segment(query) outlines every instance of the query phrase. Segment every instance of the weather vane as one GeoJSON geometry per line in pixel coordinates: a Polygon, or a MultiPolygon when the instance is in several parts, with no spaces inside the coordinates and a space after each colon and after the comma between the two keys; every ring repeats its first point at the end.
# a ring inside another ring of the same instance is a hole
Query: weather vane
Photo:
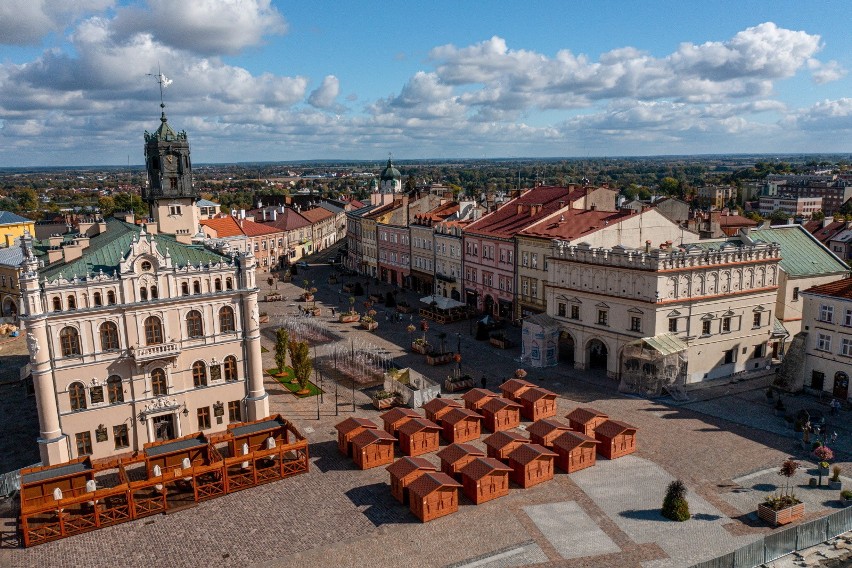
{"type": "Polygon", "coordinates": [[[148,74],[146,75],[154,77],[159,86],[161,102],[161,107],[164,108],[163,90],[169,86],[173,82],[161,73],[159,63],[158,64],[158,74],[148,74]]]}

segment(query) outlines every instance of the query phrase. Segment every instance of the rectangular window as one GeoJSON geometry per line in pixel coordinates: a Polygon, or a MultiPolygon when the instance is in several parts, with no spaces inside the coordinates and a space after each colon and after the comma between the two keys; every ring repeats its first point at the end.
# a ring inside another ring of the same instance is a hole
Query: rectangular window
{"type": "Polygon", "coordinates": [[[121,424],[113,427],[113,433],[115,445],[115,449],[119,449],[129,447],[129,442],[128,429],[127,424],[121,424]]]}
{"type": "Polygon", "coordinates": [[[817,339],[817,345],[816,349],[823,351],[831,351],[831,336],[823,333],[819,333],[817,339]]]}
{"type": "Polygon", "coordinates": [[[765,344],[760,344],[756,346],[755,345],[754,358],[759,358],[764,357],[765,351],[765,344]]]}
{"type": "Polygon", "coordinates": [[[532,262],[531,267],[535,269],[537,268],[538,260],[538,255],[533,253],[531,258],[532,262]]]}
{"type": "Polygon", "coordinates": [[[852,356],[852,339],[847,338],[843,338],[841,342],[841,355],[848,356],[852,356]]]}
{"type": "Polygon", "coordinates": [[[558,306],[558,316],[563,317],[565,317],[567,312],[566,311],[567,306],[563,303],[559,303],[558,306]]]}
{"type": "Polygon", "coordinates": [[[631,317],[631,322],[630,331],[637,332],[641,332],[641,318],[639,317],[631,317]]]}
{"type": "Polygon", "coordinates": [[[538,282],[537,280],[531,280],[531,295],[533,298],[537,298],[538,284],[537,286],[538,282]]]}
{"type": "Polygon", "coordinates": [[[708,319],[708,321],[703,321],[702,324],[702,335],[710,335],[711,333],[711,323],[708,319]]]}
{"type": "Polygon", "coordinates": [[[762,313],[758,312],[753,314],[753,328],[757,328],[761,326],[761,314],[762,313]]]}
{"type": "Polygon", "coordinates": [[[811,388],[819,390],[823,390],[824,384],[825,375],[823,372],[814,370],[812,371],[811,388]]]}
{"type": "Polygon", "coordinates": [[[727,364],[734,363],[735,361],[735,351],[736,350],[732,349],[724,352],[724,363],[727,364]]]}
{"type": "Polygon", "coordinates": [[[529,283],[527,279],[522,280],[522,295],[527,296],[529,293],[529,283]]]}
{"type": "Polygon", "coordinates": [[[792,301],[798,301],[799,297],[799,287],[795,287],[793,288],[792,301]]]}
{"type": "Polygon", "coordinates": [[[674,333],[678,332],[678,319],[676,318],[669,318],[668,324],[668,328],[669,332],[674,333]]]}
{"type": "Polygon", "coordinates": [[[731,318],[729,317],[724,317],[726,318],[722,318],[721,329],[723,333],[732,331],[731,330],[731,318]]]}
{"type": "Polygon", "coordinates": [[[579,306],[577,305],[572,305],[571,308],[571,316],[570,318],[574,320],[578,320],[580,319],[580,315],[579,306]]]}
{"type": "Polygon", "coordinates": [[[820,305],[819,320],[826,323],[833,323],[833,307],[826,305],[820,305]]]}
{"type": "Polygon", "coordinates": [[[241,422],[241,403],[238,399],[234,401],[229,401],[228,405],[229,423],[241,422]]]}
{"type": "Polygon", "coordinates": [[[77,451],[78,456],[91,455],[92,453],[92,446],[91,433],[88,431],[75,434],[76,441],[77,451]]]}
{"type": "Polygon", "coordinates": [[[197,413],[198,427],[199,430],[209,429],[211,427],[210,412],[209,407],[203,407],[197,409],[197,413]]]}
{"type": "Polygon", "coordinates": [[[522,266],[527,267],[529,264],[529,255],[527,252],[523,252],[522,255],[522,266]]]}
{"type": "Polygon", "coordinates": [[[843,325],[848,327],[852,326],[852,310],[846,308],[844,316],[844,321],[843,325]]]}
{"type": "Polygon", "coordinates": [[[608,311],[606,310],[599,310],[598,313],[598,325],[607,326],[608,324],[608,311]]]}
{"type": "Polygon", "coordinates": [[[548,260],[547,256],[544,256],[543,261],[543,270],[546,271],[548,270],[548,260]]]}

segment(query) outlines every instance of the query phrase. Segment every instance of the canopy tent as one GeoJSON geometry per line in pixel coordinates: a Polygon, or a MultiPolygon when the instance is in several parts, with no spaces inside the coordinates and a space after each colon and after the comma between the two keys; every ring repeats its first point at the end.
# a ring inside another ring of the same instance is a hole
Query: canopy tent
{"type": "Polygon", "coordinates": [[[448,298],[441,296],[431,295],[420,299],[421,302],[431,306],[434,302],[436,308],[442,310],[447,310],[455,308],[465,307],[464,303],[448,298]]]}
{"type": "Polygon", "coordinates": [[[528,363],[533,367],[549,367],[558,365],[558,347],[560,332],[560,326],[558,322],[546,314],[539,314],[523,319],[521,360],[528,363]]]}
{"type": "Polygon", "coordinates": [[[636,340],[625,345],[622,357],[621,382],[618,390],[649,396],[659,396],[665,388],[669,388],[679,383],[682,384],[685,376],[688,346],[674,334],[667,333],[636,340]]]}

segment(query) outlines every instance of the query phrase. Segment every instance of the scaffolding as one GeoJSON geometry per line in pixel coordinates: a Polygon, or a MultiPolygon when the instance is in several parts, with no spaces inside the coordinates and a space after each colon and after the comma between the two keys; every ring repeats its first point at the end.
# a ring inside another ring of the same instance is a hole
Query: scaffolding
{"type": "Polygon", "coordinates": [[[687,345],[673,334],[662,334],[656,336],[639,339],[627,344],[624,348],[622,358],[621,380],[619,390],[623,392],[638,394],[644,396],[660,396],[664,389],[669,390],[684,383],[687,367],[687,345]]]}

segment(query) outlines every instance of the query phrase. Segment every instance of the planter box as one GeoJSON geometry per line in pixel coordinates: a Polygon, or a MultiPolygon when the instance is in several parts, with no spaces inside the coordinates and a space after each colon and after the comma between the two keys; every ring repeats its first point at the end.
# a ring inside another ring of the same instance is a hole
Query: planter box
{"type": "Polygon", "coordinates": [[[453,353],[446,353],[442,354],[427,355],[426,360],[427,364],[432,365],[438,365],[445,364],[451,362],[453,357],[453,353]]]}
{"type": "Polygon", "coordinates": [[[362,327],[368,331],[372,331],[378,328],[378,322],[361,322],[362,327]]]}
{"type": "Polygon", "coordinates": [[[852,499],[842,499],[841,497],[840,502],[840,504],[845,508],[851,506],[852,506],[852,499]]]}
{"type": "Polygon", "coordinates": [[[504,339],[491,337],[489,339],[489,343],[494,346],[501,349],[507,349],[512,347],[512,343],[509,339],[504,339]]]}
{"type": "Polygon", "coordinates": [[[774,526],[779,526],[791,523],[800,520],[804,515],[804,503],[801,503],[776,511],[762,504],[758,504],[758,517],[774,526]]]}
{"type": "Polygon", "coordinates": [[[344,323],[352,323],[359,322],[361,315],[356,313],[354,314],[345,313],[347,314],[339,314],[339,322],[344,323]]]}
{"type": "Polygon", "coordinates": [[[397,312],[405,314],[412,313],[414,310],[414,308],[410,306],[403,306],[397,305],[396,310],[397,312]]]}
{"type": "Polygon", "coordinates": [[[265,302],[281,301],[284,297],[280,294],[276,293],[265,294],[265,302]]]}
{"type": "Polygon", "coordinates": [[[321,315],[321,308],[313,308],[309,310],[312,315],[316,317],[322,316],[321,315]]]}
{"type": "Polygon", "coordinates": [[[395,397],[390,397],[381,399],[372,398],[373,406],[379,410],[383,410],[392,408],[398,405],[398,399],[395,397]]]}
{"type": "Polygon", "coordinates": [[[830,481],[829,479],[828,484],[828,488],[830,489],[839,491],[842,490],[842,481],[830,481]]]}
{"type": "Polygon", "coordinates": [[[466,389],[473,388],[475,384],[475,380],[471,377],[467,377],[459,380],[452,380],[449,378],[445,380],[444,385],[444,389],[449,392],[454,392],[466,389]]]}
{"type": "Polygon", "coordinates": [[[411,347],[412,351],[423,355],[427,355],[431,350],[431,346],[427,343],[418,343],[412,342],[411,347]]]}

